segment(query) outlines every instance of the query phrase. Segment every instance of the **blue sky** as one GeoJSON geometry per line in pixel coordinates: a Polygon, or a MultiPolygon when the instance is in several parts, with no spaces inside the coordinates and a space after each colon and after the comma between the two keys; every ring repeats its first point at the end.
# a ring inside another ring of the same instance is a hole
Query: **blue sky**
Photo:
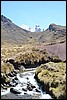
{"type": "Polygon", "coordinates": [[[48,28],[49,24],[54,23],[58,25],[66,26],[66,1],[1,1],[1,15],[3,15],[12,20],[12,22],[18,25],[19,26],[21,26],[23,24],[30,26],[32,28],[33,28],[35,24],[39,24],[42,29],[44,28],[44,29],[48,28]]]}

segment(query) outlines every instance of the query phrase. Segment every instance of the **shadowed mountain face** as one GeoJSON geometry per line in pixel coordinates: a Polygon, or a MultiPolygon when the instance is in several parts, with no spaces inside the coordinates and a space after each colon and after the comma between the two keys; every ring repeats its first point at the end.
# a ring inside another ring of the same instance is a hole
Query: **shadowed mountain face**
{"type": "Polygon", "coordinates": [[[2,15],[1,18],[1,42],[3,43],[4,42],[15,43],[19,44],[18,43],[22,44],[20,43],[24,43],[24,41],[27,41],[28,36],[30,33],[30,32],[21,28],[13,23],[11,23],[13,22],[2,15]]]}
{"type": "Polygon", "coordinates": [[[32,43],[43,43],[54,44],[58,42],[65,42],[66,40],[66,27],[64,26],[57,25],[52,23],[52,24],[49,25],[48,29],[44,30],[46,31],[40,32],[31,32],[21,28],[13,23],[12,22],[11,20],[2,15],[1,16],[1,43],[7,42],[13,44],[17,44],[32,43]]]}

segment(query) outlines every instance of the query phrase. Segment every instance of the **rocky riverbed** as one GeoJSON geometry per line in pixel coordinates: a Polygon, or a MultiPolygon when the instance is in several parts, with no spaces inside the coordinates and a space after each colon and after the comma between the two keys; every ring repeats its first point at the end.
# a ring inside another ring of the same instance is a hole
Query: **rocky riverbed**
{"type": "Polygon", "coordinates": [[[2,89],[1,92],[1,99],[43,99],[41,98],[46,99],[52,99],[52,97],[48,94],[45,93],[47,92],[43,92],[41,88],[41,87],[34,78],[35,73],[34,75],[35,70],[36,69],[29,71],[27,71],[22,73],[18,73],[17,76],[17,82],[14,82],[18,84],[16,86],[12,86],[6,89],[7,90],[2,89]]]}

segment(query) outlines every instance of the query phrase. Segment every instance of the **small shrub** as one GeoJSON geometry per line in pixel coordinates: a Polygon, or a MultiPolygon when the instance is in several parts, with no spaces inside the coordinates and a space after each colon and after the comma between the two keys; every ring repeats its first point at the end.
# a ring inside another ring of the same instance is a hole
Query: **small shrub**
{"type": "Polygon", "coordinates": [[[34,47],[33,46],[32,51],[39,51],[39,49],[34,47]]]}

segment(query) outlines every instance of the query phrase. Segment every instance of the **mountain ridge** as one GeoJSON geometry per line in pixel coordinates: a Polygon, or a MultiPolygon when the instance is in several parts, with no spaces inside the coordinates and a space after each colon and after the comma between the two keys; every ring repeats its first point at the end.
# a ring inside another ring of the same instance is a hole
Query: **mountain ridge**
{"type": "Polygon", "coordinates": [[[31,32],[24,29],[23,29],[15,24],[9,19],[2,15],[1,16],[1,42],[4,43],[2,42],[16,43],[20,44],[29,43],[35,43],[33,42],[42,43],[48,43],[55,42],[53,43],[57,42],[66,41],[66,27],[64,26],[57,25],[53,23],[49,25],[49,27],[45,30],[41,32],[31,32]]]}

